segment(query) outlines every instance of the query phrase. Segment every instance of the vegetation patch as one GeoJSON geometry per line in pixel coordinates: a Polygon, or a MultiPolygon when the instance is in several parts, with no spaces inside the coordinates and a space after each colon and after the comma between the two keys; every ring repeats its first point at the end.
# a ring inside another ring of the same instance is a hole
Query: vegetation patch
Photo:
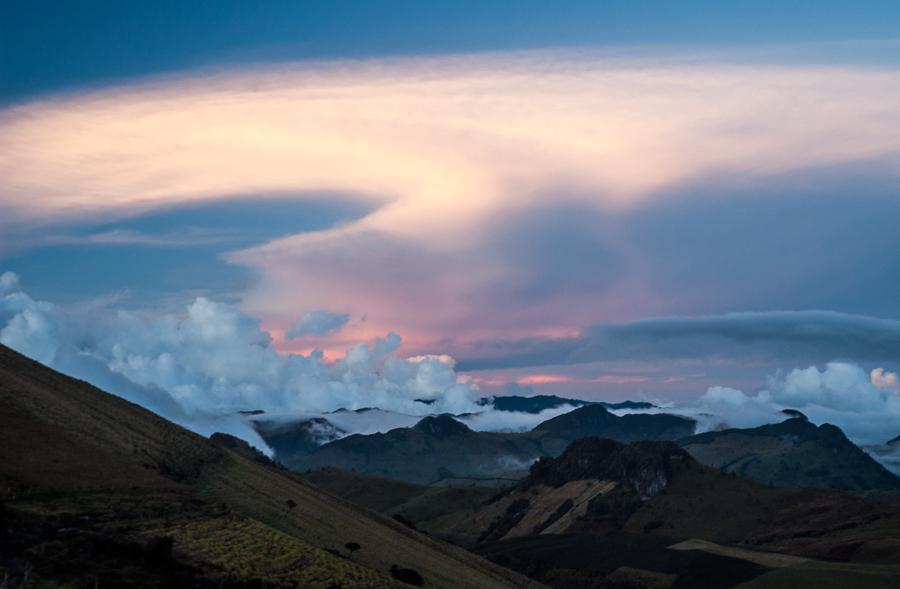
{"type": "Polygon", "coordinates": [[[176,550],[192,560],[210,565],[224,581],[253,579],[272,587],[319,587],[327,589],[336,585],[342,587],[390,587],[394,585],[389,578],[369,569],[363,568],[254,520],[231,516],[195,522],[163,531],[174,539],[176,550]]]}

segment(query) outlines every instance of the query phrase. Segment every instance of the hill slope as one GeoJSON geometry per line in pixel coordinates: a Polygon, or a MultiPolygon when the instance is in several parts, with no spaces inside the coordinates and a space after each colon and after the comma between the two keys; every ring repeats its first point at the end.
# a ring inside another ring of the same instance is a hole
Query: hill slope
{"type": "Polygon", "coordinates": [[[828,424],[817,426],[800,416],[778,423],[747,429],[730,429],[699,434],[679,441],[680,445],[703,464],[768,484],[787,486],[791,485],[854,490],[900,490],[900,479],[851,442],[838,427],[828,424]]]}
{"type": "Polygon", "coordinates": [[[185,430],[133,404],[51,370],[0,345],[0,496],[3,518],[11,524],[0,529],[0,577],[40,579],[48,586],[164,586],[233,587],[261,584],[272,587],[307,586],[379,587],[400,586],[395,576],[410,578],[408,570],[415,570],[429,587],[516,587],[530,582],[454,547],[430,539],[399,524],[322,492],[293,474],[265,464],[185,430]]]}

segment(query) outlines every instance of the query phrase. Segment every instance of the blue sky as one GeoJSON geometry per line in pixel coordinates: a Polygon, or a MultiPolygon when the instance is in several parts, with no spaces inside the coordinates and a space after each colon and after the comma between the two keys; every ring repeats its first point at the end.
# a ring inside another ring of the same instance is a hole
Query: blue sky
{"type": "Polygon", "coordinates": [[[0,171],[0,269],[15,272],[32,298],[70,306],[92,301],[149,315],[180,313],[198,296],[228,303],[261,323],[281,352],[323,348],[330,359],[346,348],[397,331],[404,337],[403,354],[452,354],[491,391],[517,380],[544,391],[608,396],[697,395],[716,383],[752,389],[776,372],[840,359],[895,371],[899,358],[873,353],[874,344],[848,349],[831,344],[851,334],[893,350],[894,320],[900,319],[900,186],[898,176],[900,6],[895,2],[536,2],[7,2],[0,7],[0,171]],[[716,316],[731,326],[730,313],[754,313],[760,329],[772,324],[772,313],[799,313],[784,329],[807,329],[810,311],[835,313],[843,318],[819,338],[751,337],[745,320],[720,343],[703,322],[677,321],[679,355],[657,337],[622,343],[628,358],[608,347],[643,330],[642,321],[716,316]],[[335,331],[293,339],[286,336],[302,316],[346,317],[335,331]]]}
{"type": "Polygon", "coordinates": [[[561,1],[524,0],[515,2],[493,0],[360,2],[352,0],[312,1],[275,0],[263,3],[228,0],[214,3],[170,0],[122,2],[26,1],[7,0],[3,3],[0,42],[0,90],[5,101],[20,100],[33,94],[200,66],[280,59],[315,59],[335,57],[376,57],[385,55],[460,52],[582,45],[742,45],[892,39],[900,32],[900,6],[889,0],[848,1],[832,0],[768,0],[723,2],[714,0],[561,1]]]}

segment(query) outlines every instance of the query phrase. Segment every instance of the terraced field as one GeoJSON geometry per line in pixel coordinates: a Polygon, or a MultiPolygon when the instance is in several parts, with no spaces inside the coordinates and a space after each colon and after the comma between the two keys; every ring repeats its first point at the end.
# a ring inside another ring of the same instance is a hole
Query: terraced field
{"type": "Polygon", "coordinates": [[[227,580],[253,578],[272,586],[304,587],[325,589],[336,586],[369,588],[396,587],[401,585],[386,575],[355,564],[348,555],[334,555],[257,521],[232,515],[208,520],[198,521],[167,529],[153,530],[151,534],[172,537],[179,552],[189,559],[213,568],[218,577],[227,580]]]}

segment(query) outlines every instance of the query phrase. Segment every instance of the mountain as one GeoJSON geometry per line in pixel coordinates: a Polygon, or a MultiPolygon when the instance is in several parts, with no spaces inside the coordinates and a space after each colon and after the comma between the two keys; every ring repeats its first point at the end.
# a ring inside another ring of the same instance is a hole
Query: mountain
{"type": "Polygon", "coordinates": [[[308,454],[324,444],[342,437],[347,433],[323,417],[317,417],[296,422],[283,423],[275,421],[257,420],[253,421],[254,427],[266,443],[275,453],[279,460],[287,464],[291,463],[298,457],[308,454]]]}
{"type": "Polygon", "coordinates": [[[559,455],[576,437],[603,436],[623,441],[675,439],[694,433],[694,420],[676,416],[659,414],[637,414],[616,416],[600,405],[585,405],[568,413],[541,423],[530,432],[520,433],[477,432],[448,415],[426,417],[410,428],[397,428],[385,433],[348,436],[326,444],[306,455],[282,455],[276,447],[276,459],[288,467],[299,471],[332,467],[419,484],[481,484],[502,485],[514,482],[526,475],[531,464],[541,457],[559,455]]]}
{"type": "Polygon", "coordinates": [[[427,435],[438,439],[442,439],[459,436],[464,436],[475,433],[469,427],[453,418],[451,415],[439,415],[437,416],[427,416],[420,420],[412,429],[427,435]]]}
{"type": "Polygon", "coordinates": [[[647,500],[667,487],[672,477],[673,464],[692,461],[688,454],[672,442],[638,442],[631,444],[623,444],[607,438],[588,437],[574,441],[558,459],[544,458],[533,465],[527,478],[519,484],[519,489],[528,489],[542,485],[558,488],[572,481],[595,479],[612,482],[633,492],[642,500],[647,500]]]}
{"type": "Polygon", "coordinates": [[[648,402],[640,402],[628,400],[618,402],[595,402],[598,404],[610,410],[644,410],[656,408],[656,405],[648,402]]]}
{"type": "Polygon", "coordinates": [[[604,437],[626,442],[641,440],[672,440],[693,434],[697,422],[689,418],[667,414],[632,414],[617,416],[601,405],[586,405],[572,411],[545,421],[534,428],[535,432],[552,433],[573,440],[580,437],[595,436],[604,437]]]}
{"type": "Polygon", "coordinates": [[[526,473],[531,463],[543,454],[537,440],[518,434],[506,434],[477,432],[447,415],[425,417],[411,428],[397,428],[385,433],[351,435],[324,445],[308,455],[283,461],[290,469],[303,470],[331,467],[421,484],[450,483],[464,483],[503,484],[515,481],[526,473]]]}
{"type": "Polygon", "coordinates": [[[442,531],[464,542],[474,551],[554,587],[731,587],[746,583],[746,587],[894,587],[900,580],[900,505],[871,500],[843,491],[767,486],[701,465],[683,449],[670,442],[641,442],[626,444],[604,439],[586,438],[573,442],[559,458],[543,458],[532,467],[528,476],[442,531]]]}
{"type": "Polygon", "coordinates": [[[0,527],[0,577],[2,586],[93,587],[398,587],[401,579],[417,580],[434,587],[522,587],[528,580],[459,549],[425,536],[400,523],[338,499],[269,462],[240,441],[221,434],[210,440],[188,431],[136,405],[52,370],[0,345],[0,527]]]}
{"type": "Polygon", "coordinates": [[[728,472],[768,484],[786,486],[804,486],[853,490],[900,490],[900,479],[849,440],[838,427],[830,424],[816,426],[801,415],[779,423],[746,429],[729,429],[699,434],[680,440],[679,444],[701,463],[728,472]]]}
{"type": "Polygon", "coordinates": [[[579,399],[566,398],[553,395],[540,395],[528,396],[510,395],[481,398],[480,405],[491,406],[498,411],[536,413],[566,405],[577,407],[592,404],[600,405],[612,410],[620,410],[624,409],[635,410],[641,410],[655,408],[653,404],[645,402],[636,402],[628,400],[616,403],[587,401],[579,399]]]}

